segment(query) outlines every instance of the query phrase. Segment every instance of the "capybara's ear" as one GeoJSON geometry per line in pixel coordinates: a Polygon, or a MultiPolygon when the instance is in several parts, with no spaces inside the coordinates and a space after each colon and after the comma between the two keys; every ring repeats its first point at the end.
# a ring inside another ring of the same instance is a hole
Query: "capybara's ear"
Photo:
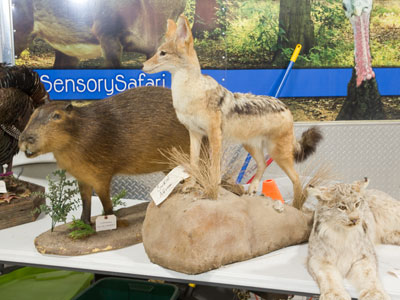
{"type": "Polygon", "coordinates": [[[66,105],[64,109],[66,110],[64,111],[71,112],[73,109],[73,105],[70,103],[66,105]]]}

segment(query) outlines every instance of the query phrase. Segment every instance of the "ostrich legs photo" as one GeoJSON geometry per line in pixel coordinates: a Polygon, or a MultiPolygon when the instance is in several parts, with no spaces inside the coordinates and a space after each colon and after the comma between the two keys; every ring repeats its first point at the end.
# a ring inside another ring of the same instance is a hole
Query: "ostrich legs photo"
{"type": "Polygon", "coordinates": [[[354,49],[355,67],[353,70],[351,79],[348,85],[348,93],[342,108],[335,120],[372,120],[385,119],[385,115],[383,110],[383,106],[378,89],[374,71],[372,69],[369,39],[369,33],[370,15],[372,8],[373,0],[343,0],[343,6],[346,16],[350,21],[352,25],[354,34],[354,49]]]}

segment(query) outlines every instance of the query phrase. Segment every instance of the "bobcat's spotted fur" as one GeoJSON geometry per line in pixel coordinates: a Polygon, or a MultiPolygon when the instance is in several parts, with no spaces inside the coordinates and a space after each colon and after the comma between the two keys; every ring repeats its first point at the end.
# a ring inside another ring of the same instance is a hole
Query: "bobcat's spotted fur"
{"type": "Polygon", "coordinates": [[[309,250],[307,264],[309,272],[319,285],[322,300],[350,300],[351,298],[344,288],[342,279],[347,278],[359,291],[359,299],[367,300],[385,300],[390,298],[383,289],[377,270],[377,261],[374,244],[379,243],[396,244],[400,245],[400,203],[383,192],[365,189],[368,184],[368,179],[350,184],[341,183],[319,188],[309,187],[308,191],[309,195],[313,195],[319,200],[316,208],[313,227],[309,240],[309,250]]]}

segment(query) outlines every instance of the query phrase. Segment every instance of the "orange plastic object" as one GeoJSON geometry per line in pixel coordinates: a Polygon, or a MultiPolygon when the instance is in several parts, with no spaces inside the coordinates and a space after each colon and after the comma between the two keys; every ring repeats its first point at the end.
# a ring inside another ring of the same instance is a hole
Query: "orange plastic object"
{"type": "Polygon", "coordinates": [[[263,181],[262,188],[262,194],[267,197],[269,197],[274,200],[280,200],[283,204],[284,202],[283,198],[276,183],[273,179],[270,179],[268,180],[263,181]]]}

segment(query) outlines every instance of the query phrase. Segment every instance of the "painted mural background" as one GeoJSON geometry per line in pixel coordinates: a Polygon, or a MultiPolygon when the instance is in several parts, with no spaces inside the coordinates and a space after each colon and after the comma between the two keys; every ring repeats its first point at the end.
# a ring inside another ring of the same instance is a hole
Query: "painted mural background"
{"type": "MultiPolygon", "coordinates": [[[[182,12],[188,17],[193,27],[196,48],[202,68],[213,71],[212,75],[232,89],[242,85],[238,91],[273,94],[283,72],[258,73],[262,70],[280,70],[286,67],[294,47],[298,42],[304,46],[282,95],[283,99],[290,107],[297,121],[316,120],[335,120],[347,94],[347,84],[350,80],[351,70],[354,66],[354,39],[352,26],[345,14],[341,0],[248,0],[244,1],[226,0],[126,0],[115,1],[95,0],[14,0],[14,21],[17,64],[25,64],[39,70],[43,77],[49,69],[73,70],[92,70],[89,77],[98,72],[112,72],[109,70],[138,70],[147,57],[151,56],[161,41],[167,18],[176,19],[182,12]],[[315,89],[311,92],[307,94],[307,89],[315,89]]],[[[400,119],[400,91],[394,87],[400,85],[400,0],[373,0],[369,29],[371,54],[386,119],[400,119]]],[[[125,80],[130,76],[125,73],[118,79],[114,72],[115,87],[112,93],[141,84],[156,84],[156,79],[152,80],[138,73],[133,81],[125,80]]],[[[57,87],[60,92],[55,97],[76,99],[85,98],[84,94],[62,96],[69,86],[64,82],[57,87]]],[[[85,87],[89,90],[100,84],[98,80],[85,87]]],[[[157,82],[168,81],[167,75],[162,75],[157,82]]],[[[49,74],[46,80],[54,82],[49,74]]],[[[73,75],[77,81],[80,75],[73,75]]]]}

